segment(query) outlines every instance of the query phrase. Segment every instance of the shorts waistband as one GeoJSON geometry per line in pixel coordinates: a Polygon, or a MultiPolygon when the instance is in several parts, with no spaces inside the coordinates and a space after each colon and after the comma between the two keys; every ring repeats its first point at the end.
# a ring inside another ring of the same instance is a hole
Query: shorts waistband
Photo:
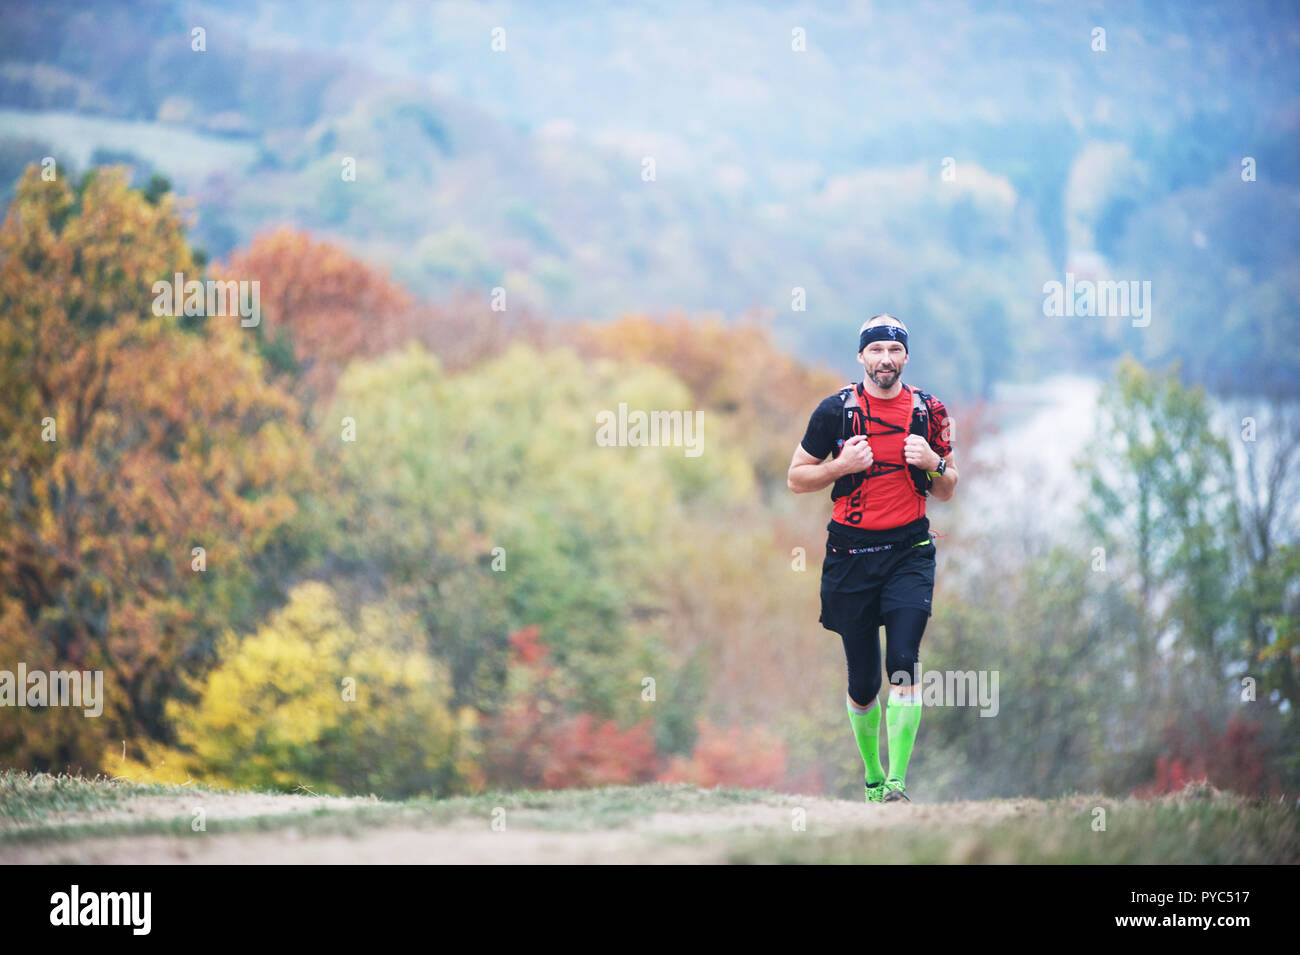
{"type": "Polygon", "coordinates": [[[832,520],[827,526],[828,542],[842,549],[870,547],[882,544],[895,544],[915,542],[929,533],[930,527],[928,516],[923,516],[913,521],[895,528],[877,529],[865,529],[840,524],[832,520]]]}
{"type": "Polygon", "coordinates": [[[913,544],[907,544],[903,542],[894,542],[871,546],[845,548],[827,544],[831,552],[853,554],[877,552],[906,547],[914,547],[931,544],[935,535],[931,533],[928,537],[913,544]]]}

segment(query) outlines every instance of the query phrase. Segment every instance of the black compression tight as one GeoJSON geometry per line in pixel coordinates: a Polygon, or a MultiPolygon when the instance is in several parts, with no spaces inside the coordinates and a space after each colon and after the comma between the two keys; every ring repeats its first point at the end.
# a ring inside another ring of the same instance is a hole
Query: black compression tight
{"type": "Polygon", "coordinates": [[[927,611],[915,608],[894,608],[879,617],[864,620],[862,627],[847,635],[841,634],[847,661],[849,697],[857,704],[868,707],[877,697],[882,685],[879,630],[882,621],[886,630],[886,651],[885,666],[893,685],[907,685],[915,682],[920,643],[929,618],[927,611]]]}

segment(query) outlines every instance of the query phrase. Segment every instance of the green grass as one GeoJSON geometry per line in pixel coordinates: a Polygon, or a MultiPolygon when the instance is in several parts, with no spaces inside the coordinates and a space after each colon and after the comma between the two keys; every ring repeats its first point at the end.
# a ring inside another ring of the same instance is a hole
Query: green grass
{"type": "Polygon", "coordinates": [[[584,831],[621,828],[630,822],[660,812],[681,812],[722,809],[733,805],[794,799],[784,795],[761,790],[725,788],[703,790],[686,784],[651,784],[580,790],[496,792],[427,803],[432,814],[446,814],[444,818],[488,816],[498,805],[508,810],[512,822],[549,830],[584,831]]]}
{"type": "Polygon", "coordinates": [[[164,819],[143,819],[86,823],[41,825],[0,833],[0,844],[71,842],[92,838],[132,835],[166,835],[196,838],[223,833],[254,832],[293,828],[305,833],[360,835],[367,827],[417,822],[401,807],[320,809],[307,813],[257,815],[232,819],[208,819],[205,830],[197,832],[192,829],[190,815],[164,819]]]}
{"type": "Polygon", "coordinates": [[[153,784],[140,785],[99,776],[88,779],[64,774],[27,773],[5,770],[0,772],[0,823],[7,820],[21,822],[39,819],[51,813],[87,811],[109,808],[137,795],[181,795],[195,791],[196,787],[153,784]]]}
{"type": "MultiPolygon", "coordinates": [[[[553,831],[614,830],[657,812],[678,812],[724,808],[728,805],[793,798],[759,790],[724,789],[702,790],[681,783],[582,790],[491,792],[443,799],[419,798],[390,802],[376,800],[360,805],[325,804],[309,812],[263,814],[237,818],[208,818],[205,833],[193,833],[190,816],[69,823],[50,818],[52,814],[116,808],[135,796],[165,796],[194,799],[207,795],[245,792],[190,785],[140,784],[100,777],[90,779],[6,771],[0,774],[0,843],[71,841],[93,837],[135,834],[195,835],[294,828],[308,834],[358,834],[369,827],[402,825],[414,828],[436,828],[460,819],[488,820],[499,806],[507,811],[511,825],[553,831]]],[[[261,794],[289,795],[262,790],[261,794]]]]}
{"type": "MultiPolygon", "coordinates": [[[[1053,864],[1300,864],[1300,812],[1286,801],[1244,798],[1211,790],[1189,790],[1154,801],[1082,796],[1036,804],[1030,812],[994,822],[962,822],[970,806],[953,808],[953,822],[944,822],[932,813],[910,825],[858,828],[842,822],[828,829],[810,815],[806,832],[777,827],[760,831],[720,828],[713,832],[646,834],[647,845],[716,848],[724,861],[741,864],[1004,863],[1053,864]],[[1105,807],[1106,831],[1093,831],[1094,808],[1105,807]]],[[[719,811],[745,804],[799,806],[805,797],[759,790],[703,789],[688,785],[657,784],[580,790],[493,792],[444,799],[370,800],[348,806],[302,794],[306,811],[259,814],[229,819],[209,816],[205,832],[193,832],[189,812],[170,818],[126,818],[68,822],[60,814],[114,809],[139,796],[186,798],[201,806],[203,798],[242,792],[207,787],[135,783],[101,777],[91,778],[0,772],[0,844],[63,843],[104,836],[163,835],[184,838],[293,829],[304,835],[362,835],[379,826],[431,831],[466,819],[485,827],[498,807],[507,811],[510,828],[563,832],[617,831],[653,814],[719,811]]]]}
{"type": "Polygon", "coordinates": [[[1093,812],[1055,807],[1048,814],[981,825],[875,830],[852,830],[818,834],[811,825],[808,831],[727,837],[727,861],[734,864],[857,864],[886,863],[931,864],[1300,864],[1300,813],[1282,802],[1235,805],[1184,802],[1171,799],[1159,801],[1127,800],[1101,803],[1107,808],[1105,832],[1092,830],[1093,812]]]}

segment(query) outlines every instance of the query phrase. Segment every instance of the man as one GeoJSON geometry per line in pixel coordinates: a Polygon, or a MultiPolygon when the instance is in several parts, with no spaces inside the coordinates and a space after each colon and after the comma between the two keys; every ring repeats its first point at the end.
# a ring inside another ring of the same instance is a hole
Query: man
{"type": "Polygon", "coordinates": [[[821,580],[821,624],[841,635],[849,670],[846,708],[866,768],[865,789],[867,802],[910,801],[905,792],[905,776],[922,712],[917,667],[920,642],[930,614],[935,570],[935,546],[925,511],[927,493],[944,502],[952,497],[957,482],[947,410],[939,400],[902,383],[902,372],[909,358],[907,326],[893,316],[882,313],[861,326],[857,359],[864,369],[864,379],[819,403],[793,456],[787,486],[795,493],[815,492],[831,484],[833,507],[821,580]],[[886,668],[892,682],[886,721],[890,770],[887,778],[879,758],[881,665],[878,629],[883,622],[886,629],[886,668]]]}

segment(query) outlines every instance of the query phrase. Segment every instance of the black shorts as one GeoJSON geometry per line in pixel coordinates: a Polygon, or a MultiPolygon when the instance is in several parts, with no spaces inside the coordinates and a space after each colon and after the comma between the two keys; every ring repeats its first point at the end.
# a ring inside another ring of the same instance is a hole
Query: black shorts
{"type": "Polygon", "coordinates": [[[895,608],[917,608],[930,615],[935,577],[936,557],[933,535],[924,543],[906,541],[895,543],[890,550],[850,554],[847,547],[834,545],[828,541],[821,579],[821,622],[824,628],[842,634],[853,634],[872,623],[878,625],[883,614],[895,608]]]}

